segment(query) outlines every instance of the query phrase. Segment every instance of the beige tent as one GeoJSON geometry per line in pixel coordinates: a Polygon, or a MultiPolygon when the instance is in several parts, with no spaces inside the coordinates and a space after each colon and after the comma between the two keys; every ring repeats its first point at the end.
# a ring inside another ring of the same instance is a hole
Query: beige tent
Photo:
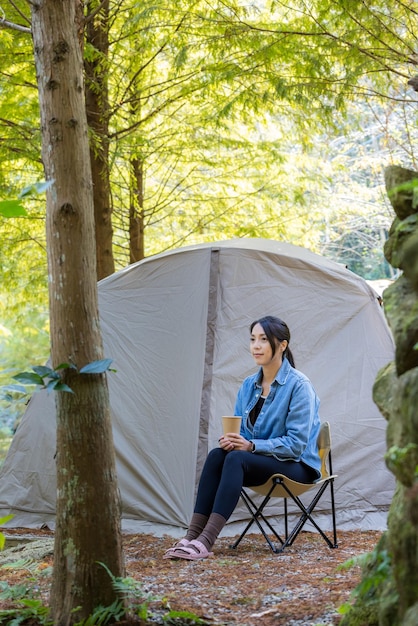
{"type": "MultiPolygon", "coordinates": [[[[377,371],[393,358],[393,342],[375,292],[363,279],[333,262],[299,247],[268,240],[242,239],[187,247],[143,260],[99,282],[100,313],[106,357],[112,358],[116,373],[108,373],[119,484],[123,503],[123,529],[179,534],[192,513],[196,484],[207,450],[216,445],[221,429],[221,415],[232,413],[236,392],[242,379],[255,370],[249,351],[249,323],[268,313],[284,318],[292,332],[291,344],[297,367],[310,377],[321,399],[321,417],[332,425],[334,471],[339,474],[336,484],[337,524],[341,529],[384,529],[386,516],[395,485],[383,462],[386,424],[372,400],[372,387],[377,371]]],[[[14,438],[0,475],[0,517],[11,511],[15,516],[10,524],[27,528],[54,524],[55,490],[55,418],[53,397],[40,392],[33,396],[14,438]]],[[[248,515],[239,506],[230,522],[241,522],[248,515]]],[[[224,532],[236,530],[237,525],[230,523],[224,532]]],[[[322,508],[326,517],[328,504],[325,499],[322,508]]]]}

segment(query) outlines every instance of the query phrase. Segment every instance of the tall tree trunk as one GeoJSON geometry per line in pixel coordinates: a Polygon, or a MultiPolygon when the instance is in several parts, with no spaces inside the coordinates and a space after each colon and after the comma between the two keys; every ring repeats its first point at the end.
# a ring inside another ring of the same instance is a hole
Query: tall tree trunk
{"type": "Polygon", "coordinates": [[[131,173],[130,192],[131,196],[129,214],[129,234],[130,264],[143,259],[145,255],[144,250],[144,198],[143,161],[139,159],[135,158],[131,160],[131,173]]]}
{"type": "Polygon", "coordinates": [[[108,84],[108,57],[109,1],[94,0],[87,3],[88,14],[85,31],[86,41],[94,50],[85,62],[86,80],[86,100],[87,120],[90,131],[90,153],[92,174],[95,221],[95,230],[97,265],[97,276],[99,280],[115,272],[112,244],[113,233],[110,184],[109,161],[108,121],[109,117],[108,84]]]}
{"type": "Polygon", "coordinates": [[[73,390],[73,394],[60,392],[56,394],[57,414],[57,509],[53,581],[51,593],[51,607],[55,626],[66,626],[87,617],[97,605],[109,605],[116,597],[109,576],[99,563],[104,563],[115,576],[123,575],[123,561],[120,525],[120,510],[117,486],[106,374],[81,375],[76,371],[88,363],[104,357],[98,315],[93,197],[83,78],[83,64],[78,35],[82,30],[82,6],[80,0],[38,0],[32,5],[32,28],[40,103],[42,136],[42,152],[46,179],[55,181],[47,193],[47,216],[46,220],[50,295],[51,351],[53,365],[72,363],[77,370],[64,370],[63,379],[73,390]]]}

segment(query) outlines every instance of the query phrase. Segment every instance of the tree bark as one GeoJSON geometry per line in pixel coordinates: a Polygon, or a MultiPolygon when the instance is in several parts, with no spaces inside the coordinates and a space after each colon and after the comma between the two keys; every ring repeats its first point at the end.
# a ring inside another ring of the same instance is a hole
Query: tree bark
{"type": "Polygon", "coordinates": [[[130,264],[143,259],[145,255],[144,248],[144,213],[143,162],[139,159],[135,158],[131,160],[131,171],[130,194],[131,196],[129,214],[129,236],[130,264]]]}
{"type": "MultiPolygon", "coordinates": [[[[99,280],[115,272],[112,243],[113,233],[110,183],[108,123],[109,115],[108,84],[108,55],[109,41],[108,37],[109,19],[109,1],[100,2],[100,9],[92,19],[88,18],[85,30],[86,42],[90,44],[94,51],[85,62],[86,80],[86,101],[87,121],[90,131],[90,154],[92,173],[95,222],[96,255],[97,259],[97,276],[99,280]]],[[[89,15],[97,9],[99,2],[97,0],[87,3],[89,15]]]]}
{"type": "Polygon", "coordinates": [[[112,604],[116,597],[109,575],[99,563],[105,564],[115,577],[123,574],[123,561],[120,525],[120,513],[106,374],[81,375],[78,370],[86,364],[104,357],[99,322],[96,271],[93,197],[83,78],[83,61],[78,37],[82,29],[82,4],[77,0],[39,0],[32,4],[32,29],[41,113],[42,153],[46,179],[54,182],[47,192],[46,215],[51,329],[51,355],[53,366],[70,362],[76,369],[63,370],[63,379],[73,390],[73,394],[60,392],[56,394],[57,416],[57,500],[54,568],[51,595],[51,607],[54,623],[58,626],[70,625],[88,616],[96,606],[112,604]]]}

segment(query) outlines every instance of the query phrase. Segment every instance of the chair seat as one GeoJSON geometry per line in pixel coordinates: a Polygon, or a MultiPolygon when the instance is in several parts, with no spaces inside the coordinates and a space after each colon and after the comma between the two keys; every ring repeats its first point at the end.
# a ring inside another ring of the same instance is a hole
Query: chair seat
{"type": "Polygon", "coordinates": [[[273,490],[270,494],[270,497],[275,497],[282,498],[291,497],[288,492],[283,485],[286,485],[293,494],[298,496],[318,486],[331,479],[335,479],[338,475],[334,475],[319,479],[313,483],[300,483],[289,478],[282,474],[274,474],[264,483],[261,485],[248,487],[252,490],[261,495],[266,495],[271,491],[272,481],[276,484],[273,490]]]}

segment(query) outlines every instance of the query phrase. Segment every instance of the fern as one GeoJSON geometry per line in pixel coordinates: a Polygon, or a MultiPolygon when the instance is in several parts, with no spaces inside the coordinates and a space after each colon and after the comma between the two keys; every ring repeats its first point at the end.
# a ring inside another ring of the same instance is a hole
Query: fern
{"type": "Polygon", "coordinates": [[[101,626],[121,620],[125,614],[125,609],[122,600],[115,600],[112,604],[106,607],[98,606],[88,618],[76,623],[75,626],[101,626]]]}
{"type": "Polygon", "coordinates": [[[28,597],[30,598],[19,598],[17,602],[18,606],[14,608],[0,610],[0,623],[9,626],[16,626],[32,621],[41,626],[53,626],[53,622],[49,618],[49,608],[43,605],[41,601],[35,598],[28,597]]]}

